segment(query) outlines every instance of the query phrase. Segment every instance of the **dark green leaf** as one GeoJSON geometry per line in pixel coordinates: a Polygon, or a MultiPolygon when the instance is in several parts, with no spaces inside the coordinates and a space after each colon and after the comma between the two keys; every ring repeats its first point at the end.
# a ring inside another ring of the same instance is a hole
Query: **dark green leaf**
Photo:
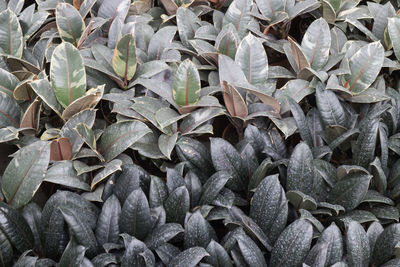
{"type": "Polygon", "coordinates": [[[95,234],[99,245],[102,245],[106,243],[117,243],[119,239],[119,219],[121,212],[121,206],[118,199],[112,194],[104,203],[100,214],[97,223],[95,234]]]}
{"type": "Polygon", "coordinates": [[[205,249],[201,247],[192,247],[180,253],[167,264],[168,267],[180,267],[178,266],[195,267],[205,256],[209,256],[209,255],[205,249]]]}
{"type": "Polygon", "coordinates": [[[166,201],[165,200],[164,206],[167,216],[167,222],[174,222],[178,223],[183,224],[186,214],[189,210],[190,206],[190,200],[189,193],[186,187],[185,186],[181,186],[181,187],[176,188],[169,196],[166,201]]]}
{"type": "Polygon", "coordinates": [[[350,266],[354,266],[367,267],[369,262],[370,252],[369,243],[368,238],[364,229],[359,223],[355,221],[351,221],[347,228],[346,239],[345,243],[347,248],[347,259],[350,266]]]}

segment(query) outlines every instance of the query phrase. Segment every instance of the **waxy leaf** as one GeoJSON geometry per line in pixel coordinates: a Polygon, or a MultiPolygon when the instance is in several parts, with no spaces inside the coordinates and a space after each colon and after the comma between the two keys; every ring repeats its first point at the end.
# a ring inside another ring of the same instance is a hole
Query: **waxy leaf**
{"type": "Polygon", "coordinates": [[[351,221],[347,229],[346,237],[347,257],[348,262],[350,266],[354,266],[367,267],[369,262],[370,252],[369,243],[367,235],[363,227],[359,223],[355,221],[351,221]]]}
{"type": "Polygon", "coordinates": [[[196,67],[193,62],[188,59],[180,64],[175,74],[173,84],[173,96],[175,101],[180,107],[195,104],[199,100],[201,87],[199,73],[196,67]]]}
{"type": "Polygon", "coordinates": [[[396,244],[400,241],[400,224],[396,223],[388,226],[378,237],[375,244],[373,254],[373,261],[376,266],[380,265],[386,262],[391,258],[394,253],[395,248],[396,244]]]}
{"type": "Polygon", "coordinates": [[[295,148],[291,156],[287,171],[287,190],[297,190],[302,192],[307,195],[314,196],[313,186],[315,177],[312,151],[306,143],[299,143],[295,148]]]}
{"type": "Polygon", "coordinates": [[[13,97],[14,89],[18,86],[19,82],[19,81],[16,76],[3,69],[0,69],[0,91],[5,93],[11,97],[13,97]]]}
{"type": "Polygon", "coordinates": [[[146,196],[141,189],[137,189],[130,194],[123,205],[120,216],[119,225],[121,232],[129,234],[139,239],[144,239],[151,228],[151,221],[150,208],[146,196]]]}
{"type": "Polygon", "coordinates": [[[319,18],[311,23],[303,37],[301,45],[301,48],[308,60],[311,67],[316,70],[319,70],[323,68],[328,60],[331,43],[331,37],[328,23],[323,18],[319,18]]]}
{"type": "Polygon", "coordinates": [[[324,89],[317,85],[316,92],[316,101],[319,113],[320,113],[322,121],[323,121],[325,126],[338,125],[345,126],[346,120],[345,112],[342,106],[335,93],[331,90],[324,89]]]}
{"type": "Polygon", "coordinates": [[[59,267],[77,267],[81,266],[82,262],[83,262],[86,250],[87,249],[83,246],[78,244],[75,238],[71,238],[71,239],[68,244],[64,251],[58,264],[59,267]]]}
{"type": "Polygon", "coordinates": [[[268,62],[267,55],[261,41],[250,33],[249,33],[240,43],[235,56],[235,61],[240,67],[243,71],[246,76],[248,82],[253,85],[263,85],[267,82],[268,74],[268,62]]]}
{"type": "Polygon", "coordinates": [[[185,186],[181,186],[181,187],[176,188],[169,196],[165,202],[164,205],[167,217],[166,218],[167,222],[170,222],[183,224],[186,214],[189,210],[190,206],[190,198],[189,193],[186,187],[185,186]]]}
{"type": "Polygon", "coordinates": [[[284,11],[285,7],[285,2],[283,2],[279,0],[256,0],[257,6],[263,15],[269,19],[271,21],[273,21],[280,13],[281,15],[281,11],[284,11]]]}
{"type": "Polygon", "coordinates": [[[205,249],[201,247],[192,247],[180,253],[170,261],[167,265],[169,267],[175,267],[179,266],[194,267],[206,256],[210,256],[209,255],[205,249]]]}
{"type": "Polygon", "coordinates": [[[22,110],[14,99],[6,94],[2,92],[0,92],[0,127],[5,127],[10,126],[18,128],[20,127],[20,122],[22,115],[22,110]]]}
{"type": "Polygon", "coordinates": [[[18,19],[14,12],[13,13],[10,9],[6,9],[0,13],[0,54],[11,55],[17,58],[21,58],[23,53],[23,35],[21,27],[18,19]]]}
{"type": "Polygon", "coordinates": [[[85,69],[81,55],[78,49],[68,42],[64,42],[55,48],[51,58],[50,75],[51,82],[57,99],[61,105],[65,108],[75,100],[84,95],[86,90],[86,74],[85,69]]]}
{"type": "Polygon", "coordinates": [[[184,230],[180,224],[174,223],[169,223],[162,225],[153,230],[146,238],[145,241],[146,245],[151,249],[154,249],[159,247],[167,242],[174,237],[180,233],[184,232],[184,230]]]}
{"type": "Polygon", "coordinates": [[[194,39],[196,31],[200,26],[201,25],[201,21],[191,9],[182,7],[179,7],[176,13],[176,17],[179,34],[180,38],[182,42],[187,48],[191,48],[191,44],[188,41],[194,39]]]}
{"type": "Polygon", "coordinates": [[[223,95],[225,104],[231,116],[240,118],[244,119],[247,117],[248,113],[248,109],[246,104],[243,98],[237,89],[232,85],[225,81],[223,81],[222,84],[224,91],[223,95]]]}
{"type": "Polygon", "coordinates": [[[72,155],[72,147],[70,142],[69,139],[65,137],[61,137],[61,138],[53,140],[50,144],[50,160],[57,161],[66,160],[70,160],[72,155]]]}
{"type": "Polygon", "coordinates": [[[240,235],[237,237],[238,245],[246,263],[250,266],[267,266],[264,256],[261,250],[260,249],[252,239],[246,235],[240,235]]]}
{"type": "Polygon", "coordinates": [[[28,203],[32,198],[44,178],[50,159],[50,147],[48,142],[43,141],[39,141],[22,148],[18,153],[11,161],[4,172],[2,179],[2,191],[7,201],[7,203],[14,207],[18,208],[28,203]]]}
{"type": "Polygon", "coordinates": [[[212,239],[216,239],[216,236],[214,230],[211,226],[208,221],[204,219],[203,215],[201,214],[200,210],[195,211],[188,219],[185,224],[184,244],[185,248],[195,247],[197,246],[202,247],[206,247],[212,239]]]}
{"type": "Polygon", "coordinates": [[[250,217],[257,223],[272,242],[275,242],[279,235],[283,230],[286,224],[288,211],[288,206],[286,201],[286,197],[277,175],[265,177],[257,187],[250,205],[250,217]]]}
{"type": "Polygon", "coordinates": [[[60,118],[63,111],[62,107],[58,101],[53,88],[49,81],[46,79],[38,79],[40,80],[35,80],[30,83],[31,87],[33,90],[42,100],[45,104],[46,103],[60,118]]]}
{"type": "Polygon", "coordinates": [[[134,38],[132,34],[127,34],[121,38],[118,42],[116,47],[114,51],[112,62],[112,66],[116,74],[124,80],[125,84],[132,79],[136,71],[137,62],[136,53],[136,47],[134,38]]]}
{"type": "Polygon", "coordinates": [[[106,129],[101,137],[99,146],[98,150],[102,155],[106,161],[110,161],[128,148],[141,138],[147,134],[151,131],[145,124],[139,121],[127,121],[123,122],[117,123],[111,125],[106,129]]]}
{"type": "Polygon", "coordinates": [[[274,266],[288,267],[297,266],[301,265],[307,254],[310,248],[311,244],[313,231],[311,223],[308,220],[300,219],[294,222],[287,227],[282,233],[279,237],[275,244],[271,253],[271,259],[269,265],[274,266]]]}
{"type": "Polygon", "coordinates": [[[224,16],[223,20],[223,24],[226,25],[230,23],[234,25],[235,28],[238,33],[240,38],[242,38],[246,36],[248,31],[248,26],[252,20],[253,18],[250,13],[250,12],[252,5],[252,1],[248,0],[234,0],[230,5],[224,16]]]}
{"type": "Polygon", "coordinates": [[[80,39],[85,29],[85,25],[83,20],[80,14],[75,7],[70,4],[66,3],[61,3],[57,5],[56,12],[56,21],[58,30],[61,38],[65,41],[73,44],[77,47],[80,39]]]}
{"type": "Polygon", "coordinates": [[[354,94],[359,94],[368,89],[375,80],[381,70],[384,58],[384,51],[383,47],[380,42],[374,42],[364,46],[353,55],[349,60],[350,73],[343,76],[342,82],[343,86],[354,94]]]}
{"type": "Polygon", "coordinates": [[[398,17],[387,18],[387,28],[390,38],[392,46],[393,44],[393,49],[396,57],[399,61],[400,57],[400,18],[398,17]]]}
{"type": "Polygon", "coordinates": [[[334,186],[330,192],[328,198],[328,202],[333,204],[337,204],[342,206],[348,211],[353,209],[357,207],[361,202],[367,192],[371,177],[373,176],[360,172],[356,172],[354,173],[350,173],[345,176],[338,181],[334,186]]]}

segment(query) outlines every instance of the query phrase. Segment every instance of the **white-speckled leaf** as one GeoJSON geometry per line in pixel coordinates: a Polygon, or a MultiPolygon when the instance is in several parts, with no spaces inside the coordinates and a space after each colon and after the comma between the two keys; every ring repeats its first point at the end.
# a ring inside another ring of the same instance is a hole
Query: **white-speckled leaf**
{"type": "Polygon", "coordinates": [[[368,237],[365,231],[359,222],[351,221],[348,226],[346,234],[346,238],[345,242],[347,250],[347,259],[349,266],[353,266],[368,267],[369,265],[370,250],[368,237]]]}

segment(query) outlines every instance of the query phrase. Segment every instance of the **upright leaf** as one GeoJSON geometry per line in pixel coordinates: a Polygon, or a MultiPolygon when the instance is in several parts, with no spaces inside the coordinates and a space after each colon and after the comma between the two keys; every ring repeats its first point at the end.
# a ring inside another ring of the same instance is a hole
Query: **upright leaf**
{"type": "Polygon", "coordinates": [[[322,69],[325,65],[329,58],[329,54],[331,43],[331,38],[329,26],[327,22],[322,18],[313,21],[308,28],[302,39],[301,48],[308,60],[310,65],[313,69],[318,70],[322,69]]]}
{"type": "Polygon", "coordinates": [[[391,258],[395,251],[395,247],[400,241],[400,224],[396,223],[388,226],[378,237],[375,244],[373,254],[373,261],[376,266],[380,265],[386,262],[391,258]]]}
{"type": "Polygon", "coordinates": [[[14,99],[6,94],[2,92],[0,92],[0,127],[4,128],[2,127],[12,126],[16,128],[19,128],[22,115],[22,111],[20,107],[14,99]]]}
{"type": "Polygon", "coordinates": [[[369,262],[370,252],[369,243],[368,238],[364,229],[359,223],[355,221],[351,221],[347,229],[346,237],[347,257],[348,262],[350,266],[354,266],[367,267],[369,262]]]}
{"type": "Polygon", "coordinates": [[[201,21],[191,9],[182,7],[181,7],[177,9],[176,16],[177,23],[179,35],[182,42],[187,48],[191,48],[191,44],[188,41],[194,39],[196,31],[200,26],[201,25],[201,21]]]}
{"type": "Polygon", "coordinates": [[[77,47],[81,36],[85,29],[85,25],[83,20],[80,14],[75,7],[70,4],[66,3],[61,3],[57,5],[56,12],[56,20],[57,26],[61,39],[65,41],[73,44],[77,47]]]}
{"type": "Polygon", "coordinates": [[[134,38],[132,34],[127,34],[121,38],[118,42],[116,47],[114,51],[112,62],[112,66],[116,74],[124,80],[125,84],[132,79],[136,71],[137,62],[136,51],[136,47],[134,38]]]}
{"type": "Polygon", "coordinates": [[[57,99],[64,108],[80,97],[84,95],[86,90],[86,73],[81,54],[78,49],[68,42],[64,42],[55,48],[51,58],[50,73],[50,77],[57,99]]]}
{"type": "Polygon", "coordinates": [[[248,31],[247,27],[250,23],[253,18],[250,13],[251,8],[252,4],[252,1],[248,0],[234,0],[230,5],[224,16],[223,20],[223,24],[226,25],[230,23],[233,24],[236,30],[239,34],[240,39],[241,38],[245,37],[248,31]]]}
{"type": "Polygon", "coordinates": [[[187,59],[181,63],[175,73],[173,84],[173,96],[176,103],[180,106],[185,106],[195,104],[199,100],[201,87],[199,72],[194,64],[190,59],[187,59]]]}
{"type": "Polygon", "coordinates": [[[23,53],[23,45],[24,47],[23,39],[23,35],[21,27],[18,19],[14,12],[13,13],[10,9],[6,9],[0,13],[0,54],[11,55],[17,58],[21,58],[23,53]]]}
{"type": "Polygon", "coordinates": [[[209,256],[209,255],[205,249],[201,247],[192,247],[180,253],[174,258],[169,262],[168,267],[182,266],[191,267],[195,267],[205,256],[209,256]]]}
{"type": "Polygon", "coordinates": [[[367,168],[372,161],[374,157],[378,131],[379,125],[379,119],[373,119],[363,126],[359,135],[356,142],[353,153],[353,164],[361,166],[367,168]]]}
{"type": "Polygon", "coordinates": [[[98,145],[98,150],[102,155],[106,161],[110,161],[128,148],[141,138],[147,134],[151,131],[145,124],[139,121],[124,121],[126,122],[115,123],[111,125],[106,129],[101,137],[99,147],[98,145]]]}
{"type": "Polygon", "coordinates": [[[4,172],[2,179],[2,191],[8,203],[14,207],[18,208],[28,203],[32,198],[36,191],[39,187],[45,175],[50,159],[50,147],[48,142],[42,141],[38,141],[21,149],[18,153],[11,161],[4,172]]]}
{"type": "Polygon", "coordinates": [[[121,211],[121,206],[118,199],[112,194],[104,203],[100,214],[98,219],[95,234],[98,242],[100,246],[106,243],[116,243],[118,242],[120,230],[119,229],[119,219],[121,211]]]}
{"type": "Polygon", "coordinates": [[[240,118],[245,119],[248,115],[248,109],[246,104],[242,96],[239,92],[237,88],[225,81],[222,81],[222,86],[224,90],[223,92],[223,96],[226,107],[228,111],[231,116],[240,118]]]}
{"type": "Polygon", "coordinates": [[[268,62],[267,55],[261,41],[250,33],[249,33],[240,43],[235,56],[235,61],[240,67],[243,71],[249,83],[256,86],[259,85],[263,86],[266,82],[268,77],[268,62]]]}
{"type": "Polygon", "coordinates": [[[349,89],[353,94],[359,94],[368,89],[375,80],[381,70],[384,58],[384,51],[383,47],[380,42],[374,42],[364,46],[359,50],[349,59],[349,63],[350,73],[343,76],[342,82],[344,87],[349,89]]]}
{"type": "Polygon", "coordinates": [[[310,248],[312,239],[313,229],[311,223],[307,220],[303,219],[299,219],[294,222],[287,227],[282,233],[279,237],[275,244],[271,253],[270,265],[273,266],[289,267],[296,266],[301,266],[301,264],[305,258],[310,248]]]}
{"type": "Polygon", "coordinates": [[[317,85],[316,92],[316,103],[322,120],[326,126],[330,126],[335,125],[345,126],[346,120],[345,112],[342,106],[335,93],[331,90],[324,89],[317,85]]]}
{"type": "Polygon", "coordinates": [[[395,55],[398,60],[400,60],[400,18],[398,17],[387,18],[388,23],[387,28],[393,48],[395,55]]]}

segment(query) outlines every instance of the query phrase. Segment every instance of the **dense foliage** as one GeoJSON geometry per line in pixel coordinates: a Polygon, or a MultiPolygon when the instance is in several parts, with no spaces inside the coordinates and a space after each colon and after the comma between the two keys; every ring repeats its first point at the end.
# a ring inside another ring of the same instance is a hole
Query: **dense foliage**
{"type": "Polygon", "coordinates": [[[10,159],[1,178],[0,226],[0,266],[268,266],[366,266],[400,266],[400,88],[397,83],[400,66],[400,19],[397,2],[346,0],[209,0],[163,0],[159,2],[122,0],[0,0],[0,144],[16,148],[10,159]]]}

